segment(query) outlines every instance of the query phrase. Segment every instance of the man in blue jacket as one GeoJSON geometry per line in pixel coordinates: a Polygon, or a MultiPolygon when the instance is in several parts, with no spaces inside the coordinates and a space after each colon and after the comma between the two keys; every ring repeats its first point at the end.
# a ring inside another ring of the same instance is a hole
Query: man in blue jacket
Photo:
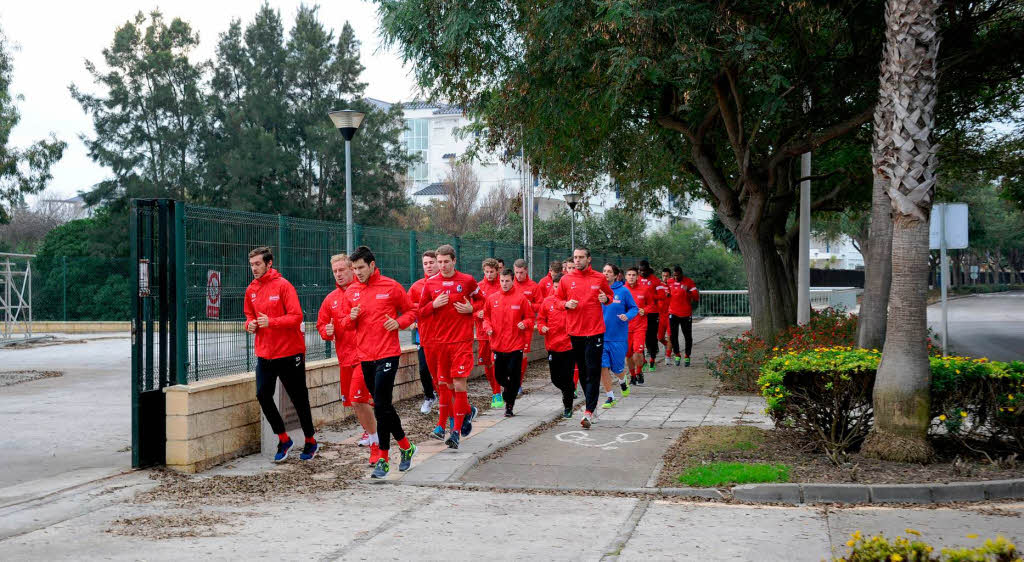
{"type": "Polygon", "coordinates": [[[602,270],[614,294],[614,298],[603,306],[605,329],[601,377],[607,396],[602,408],[609,409],[617,403],[611,376],[614,372],[624,397],[629,395],[629,387],[624,378],[625,359],[628,349],[628,323],[638,314],[639,310],[631,293],[620,278],[620,270],[615,264],[606,264],[602,270]]]}

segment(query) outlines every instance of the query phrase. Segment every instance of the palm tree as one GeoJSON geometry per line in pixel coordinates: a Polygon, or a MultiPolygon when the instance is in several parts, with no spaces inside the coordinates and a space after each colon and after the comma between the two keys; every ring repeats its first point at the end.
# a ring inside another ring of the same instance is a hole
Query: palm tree
{"type": "Polygon", "coordinates": [[[880,458],[908,462],[928,461],[932,452],[926,438],[929,416],[930,369],[926,344],[926,301],[928,262],[929,215],[936,181],[937,145],[931,141],[937,96],[938,12],[939,0],[888,0],[885,13],[886,39],[881,70],[880,103],[892,114],[884,135],[875,136],[875,174],[887,183],[892,215],[892,278],[884,350],[877,374],[873,397],[875,425],[863,448],[866,454],[880,458]]]}

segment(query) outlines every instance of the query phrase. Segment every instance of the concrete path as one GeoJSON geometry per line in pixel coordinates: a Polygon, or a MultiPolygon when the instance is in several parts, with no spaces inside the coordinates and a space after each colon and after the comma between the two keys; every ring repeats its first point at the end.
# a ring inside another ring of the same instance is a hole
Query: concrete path
{"type": "MultiPolygon", "coordinates": [[[[1024,290],[999,293],[973,295],[948,301],[949,335],[949,347],[953,353],[1002,361],[1024,360],[1024,290]]],[[[938,334],[941,329],[941,304],[934,304],[928,307],[928,324],[938,334]]]]}

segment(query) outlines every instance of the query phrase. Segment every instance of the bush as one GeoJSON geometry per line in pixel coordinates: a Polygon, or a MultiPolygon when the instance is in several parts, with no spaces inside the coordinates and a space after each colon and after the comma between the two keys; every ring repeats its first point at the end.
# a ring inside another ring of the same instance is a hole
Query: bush
{"type": "MultiPolygon", "coordinates": [[[[994,540],[988,538],[982,546],[957,549],[943,548],[937,556],[933,547],[920,539],[910,539],[899,536],[890,542],[882,534],[865,538],[858,530],[846,544],[852,549],[849,554],[843,557],[833,559],[834,562],[872,562],[881,561],[904,562],[944,562],[977,561],[1008,562],[1021,560],[1014,545],[1000,535],[994,540]]],[[[908,534],[920,536],[919,532],[913,529],[905,529],[908,534]]],[[[977,535],[966,535],[970,538],[977,538],[977,535]]]]}
{"type": "MultiPolygon", "coordinates": [[[[758,383],[767,404],[768,412],[778,425],[792,426],[820,444],[832,455],[855,449],[866,436],[872,421],[871,401],[876,371],[881,355],[877,350],[855,349],[851,347],[831,347],[798,352],[793,350],[768,360],[762,368],[758,383]]],[[[1005,363],[965,357],[934,357],[930,359],[932,375],[932,432],[944,431],[964,443],[981,439],[997,444],[1008,441],[1019,450],[1024,448],[1024,362],[1005,363]]]]}
{"type": "Polygon", "coordinates": [[[817,347],[848,346],[856,345],[857,316],[846,314],[843,310],[829,308],[820,311],[812,310],[810,322],[804,326],[794,326],[783,332],[772,345],[747,331],[735,338],[720,338],[721,353],[708,361],[711,374],[720,380],[726,388],[739,390],[758,391],[757,381],[763,364],[772,358],[790,351],[800,351],[817,347]]]}

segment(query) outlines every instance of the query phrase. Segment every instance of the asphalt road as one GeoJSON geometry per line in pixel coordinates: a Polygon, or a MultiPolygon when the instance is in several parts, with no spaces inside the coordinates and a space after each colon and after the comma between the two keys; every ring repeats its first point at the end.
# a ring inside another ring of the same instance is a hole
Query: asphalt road
{"type": "MultiPolygon", "coordinates": [[[[948,301],[949,333],[949,349],[956,354],[1002,361],[1024,360],[1024,290],[1010,292],[973,295],[948,301]]],[[[941,304],[936,304],[928,307],[928,321],[931,328],[941,335],[941,304]]]]}

